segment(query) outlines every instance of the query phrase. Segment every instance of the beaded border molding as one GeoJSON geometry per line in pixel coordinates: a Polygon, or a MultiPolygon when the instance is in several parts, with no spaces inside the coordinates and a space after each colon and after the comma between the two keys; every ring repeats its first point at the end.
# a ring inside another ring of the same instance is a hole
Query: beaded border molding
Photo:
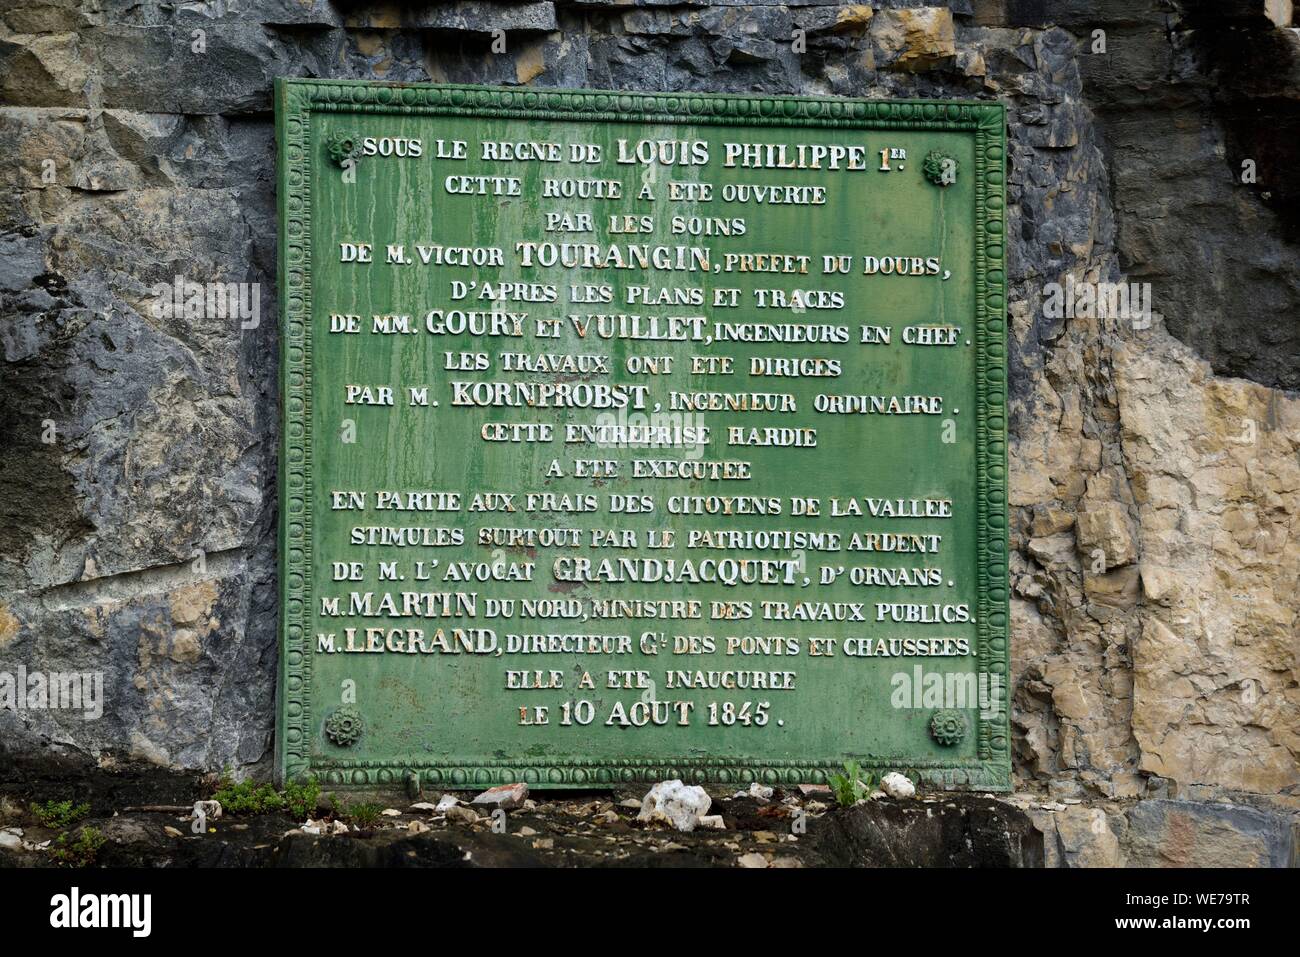
{"type": "Polygon", "coordinates": [[[429,787],[486,786],[517,781],[548,787],[576,787],[680,778],[690,782],[794,784],[823,783],[841,766],[833,761],[756,762],[745,757],[686,756],[656,761],[623,759],[505,760],[456,755],[404,763],[328,757],[313,750],[321,721],[311,702],[312,512],[311,228],[313,175],[320,160],[308,147],[314,113],[379,113],[669,122],[701,124],[961,131],[974,137],[977,546],[978,585],[976,663],[980,672],[999,679],[1003,690],[991,715],[973,713],[977,758],[924,761],[880,755],[861,755],[859,764],[874,771],[899,770],[933,787],[1010,790],[1008,689],[1009,629],[1007,488],[1005,111],[1001,103],[984,101],[884,100],[508,88],[455,85],[419,85],[281,78],[275,89],[280,234],[279,267],[281,322],[280,591],[282,616],[276,747],[281,780],[302,780],[314,776],[331,786],[399,786],[412,774],[429,787]]]}

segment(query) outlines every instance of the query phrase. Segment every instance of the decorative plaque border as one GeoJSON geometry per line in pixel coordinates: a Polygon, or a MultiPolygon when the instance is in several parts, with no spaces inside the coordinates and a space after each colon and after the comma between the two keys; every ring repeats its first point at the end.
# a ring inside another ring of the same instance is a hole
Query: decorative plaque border
{"type": "Polygon", "coordinates": [[[278,186],[281,331],[281,446],[279,482],[280,661],[276,741],[278,770],[283,781],[316,776],[329,785],[397,786],[413,772],[430,788],[480,787],[522,780],[541,787],[586,787],[677,778],[690,782],[793,784],[824,783],[837,762],[795,761],[756,764],[725,756],[687,756],[663,761],[579,759],[557,766],[552,759],[497,760],[478,755],[398,764],[382,760],[312,759],[311,657],[309,650],[312,545],[311,322],[311,230],[313,173],[320,160],[308,147],[314,113],[378,113],[663,122],[791,127],[932,130],[972,133],[975,153],[975,256],[976,438],[978,585],[976,662],[979,672],[1000,677],[1001,693],[992,719],[975,712],[977,758],[923,761],[877,755],[861,762],[874,771],[900,770],[935,787],[1010,791],[1007,463],[1005,112],[1002,103],[983,101],[893,100],[481,87],[278,78],[275,87],[278,186]]]}

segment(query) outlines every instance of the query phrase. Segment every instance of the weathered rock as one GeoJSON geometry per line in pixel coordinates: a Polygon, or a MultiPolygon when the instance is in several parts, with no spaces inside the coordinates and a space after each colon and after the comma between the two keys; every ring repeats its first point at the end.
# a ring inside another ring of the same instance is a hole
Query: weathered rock
{"type": "Polygon", "coordinates": [[[1180,782],[1215,785],[1233,791],[1277,793],[1300,784],[1300,701],[1288,692],[1300,675],[1295,637],[1300,604],[1300,552],[1288,546],[1300,525],[1300,465],[1294,451],[1300,428],[1300,402],[1248,383],[1212,379],[1207,365],[1177,343],[1162,349],[1126,344],[1114,351],[1127,462],[1141,518],[1142,583],[1147,598],[1140,632],[1133,644],[1133,733],[1141,748],[1141,769],[1180,782]],[[1231,570],[1232,588],[1221,587],[1226,568],[1231,570]]]}
{"type": "Polygon", "coordinates": [[[898,772],[889,772],[881,779],[880,786],[885,795],[897,799],[904,799],[914,797],[916,793],[915,785],[908,777],[898,772]]]}
{"type": "Polygon", "coordinates": [[[514,783],[491,788],[481,793],[474,798],[471,803],[475,805],[481,805],[496,809],[509,810],[519,807],[528,798],[529,788],[526,783],[514,783]]]}
{"type": "Polygon", "coordinates": [[[354,27],[385,28],[405,27],[485,34],[491,34],[494,30],[513,31],[551,31],[557,28],[554,5],[550,2],[501,2],[487,5],[469,0],[453,0],[449,2],[405,8],[399,4],[374,11],[361,7],[350,13],[348,25],[354,27]]]}
{"type": "Polygon", "coordinates": [[[1085,561],[1096,572],[1103,572],[1114,567],[1128,564],[1137,559],[1136,541],[1126,507],[1119,502],[1087,503],[1077,516],[1077,540],[1085,561]]]}
{"type": "Polygon", "coordinates": [[[445,812],[445,817],[448,823],[467,824],[475,824],[480,821],[480,817],[475,811],[470,808],[457,805],[448,808],[445,812]]]}
{"type": "Polygon", "coordinates": [[[1125,849],[1129,866],[1149,867],[1296,867],[1294,836],[1291,823],[1285,815],[1234,805],[1163,800],[1148,800],[1137,804],[1129,813],[1125,849]]]}
{"type": "Polygon", "coordinates": [[[650,823],[666,823],[681,831],[693,831],[702,817],[707,814],[712,802],[708,794],[700,786],[686,785],[675,779],[655,784],[642,800],[642,807],[637,817],[638,821],[650,823]]]}
{"type": "Polygon", "coordinates": [[[828,32],[837,33],[860,33],[866,29],[874,15],[874,9],[868,4],[846,4],[841,6],[821,5],[798,8],[791,11],[793,20],[800,27],[812,34],[828,32]]]}
{"type": "Polygon", "coordinates": [[[893,69],[914,72],[929,70],[950,63],[956,55],[955,33],[951,10],[946,7],[933,6],[908,9],[883,10],[871,21],[871,36],[876,45],[883,53],[879,63],[893,69]]]}
{"type": "Polygon", "coordinates": [[[844,866],[1043,867],[1043,836],[1024,812],[997,800],[966,797],[957,802],[898,802],[888,798],[862,803],[821,819],[813,840],[817,850],[828,863],[844,866]]]}
{"type": "Polygon", "coordinates": [[[1300,110],[1294,96],[1277,96],[1282,89],[1295,90],[1300,62],[1300,41],[1293,30],[1280,30],[1266,17],[1264,1],[1247,3],[1253,14],[1238,18],[1234,4],[1197,0],[1181,3],[1173,20],[1166,20],[1157,3],[1147,0],[1133,6],[1161,18],[1111,31],[1107,55],[1081,58],[1088,94],[1100,109],[1100,124],[1108,142],[1120,228],[1116,245],[1125,262],[1136,264],[1172,334],[1195,349],[1222,376],[1243,376],[1267,386],[1300,389],[1300,328],[1293,322],[1258,322],[1257,315],[1293,316],[1300,305],[1300,291],[1288,277],[1294,268],[1300,194],[1280,171],[1294,164],[1298,140],[1292,135],[1300,110]],[[1245,282],[1220,282],[1227,275],[1250,276],[1245,282]],[[1158,152],[1143,148],[1154,141],[1165,145],[1158,152]]]}
{"type": "Polygon", "coordinates": [[[1118,867],[1124,864],[1119,839],[1111,828],[1108,816],[1101,808],[1073,805],[1064,807],[1053,815],[1060,853],[1064,866],[1073,868],[1084,867],[1118,867]]]}

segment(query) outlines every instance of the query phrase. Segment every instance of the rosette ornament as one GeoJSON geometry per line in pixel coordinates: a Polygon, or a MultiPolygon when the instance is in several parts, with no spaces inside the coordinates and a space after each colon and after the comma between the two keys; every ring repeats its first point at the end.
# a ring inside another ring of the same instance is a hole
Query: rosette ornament
{"type": "Polygon", "coordinates": [[[325,721],[324,730],[326,737],[335,744],[341,747],[347,747],[353,745],[361,736],[364,730],[364,720],[356,708],[345,706],[334,710],[325,721]]]}
{"type": "Polygon", "coordinates": [[[962,712],[952,709],[941,709],[935,712],[930,723],[930,733],[936,742],[944,746],[952,746],[958,744],[966,736],[968,729],[967,722],[962,712]]]}
{"type": "Polygon", "coordinates": [[[922,173],[928,181],[936,186],[945,187],[955,183],[958,169],[958,164],[956,159],[937,150],[932,150],[924,158],[922,162],[922,173]]]}
{"type": "Polygon", "coordinates": [[[327,145],[328,153],[332,162],[341,167],[345,167],[349,160],[353,160],[361,155],[361,142],[359,137],[352,133],[340,133],[331,138],[327,145]]]}

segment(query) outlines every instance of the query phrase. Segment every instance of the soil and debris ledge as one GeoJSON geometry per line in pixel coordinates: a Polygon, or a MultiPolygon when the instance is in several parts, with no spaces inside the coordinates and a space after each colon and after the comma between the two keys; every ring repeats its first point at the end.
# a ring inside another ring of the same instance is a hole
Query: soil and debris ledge
{"type": "MultiPolygon", "coordinates": [[[[522,785],[477,792],[426,792],[413,799],[393,792],[296,792],[299,807],[244,811],[229,799],[219,815],[206,803],[199,826],[194,804],[222,794],[216,777],[177,774],[141,765],[119,765],[88,774],[74,766],[52,775],[50,762],[6,762],[0,788],[0,866],[406,866],[461,867],[531,866],[772,867],[893,867],[1295,866],[1299,829],[1283,814],[1241,805],[1180,800],[1084,802],[1076,797],[1050,801],[1028,792],[999,796],[920,791],[912,798],[892,798],[878,791],[851,806],[840,806],[826,786],[806,785],[790,789],[752,785],[744,791],[708,787],[708,799],[691,822],[653,815],[647,787],[585,792],[530,792],[522,785]],[[81,812],[72,822],[45,820],[36,812],[61,803],[81,812]]],[[[285,793],[249,782],[237,793],[251,805],[280,802],[285,793]]]]}
{"type": "Polygon", "coordinates": [[[592,792],[541,792],[509,808],[475,800],[475,792],[424,793],[415,801],[392,794],[318,793],[304,820],[284,810],[198,817],[191,808],[213,792],[211,779],[153,787],[136,778],[118,790],[96,795],[90,810],[71,823],[42,824],[31,797],[0,796],[0,866],[167,867],[354,866],[409,867],[596,866],[790,868],[829,866],[968,866],[1035,867],[1044,864],[1044,837],[1025,812],[990,796],[940,794],[897,800],[881,795],[840,808],[824,786],[787,790],[757,787],[743,793],[709,788],[710,813],[689,831],[666,822],[641,820],[645,789],[592,792]]]}

